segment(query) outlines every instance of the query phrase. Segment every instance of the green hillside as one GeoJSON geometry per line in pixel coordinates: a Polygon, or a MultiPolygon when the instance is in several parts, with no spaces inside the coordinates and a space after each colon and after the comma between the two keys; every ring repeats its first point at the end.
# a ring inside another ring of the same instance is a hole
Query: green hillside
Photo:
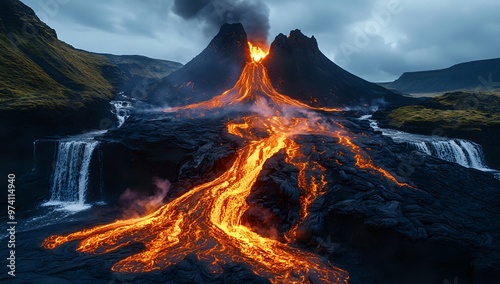
{"type": "Polygon", "coordinates": [[[117,67],[109,60],[105,56],[93,54],[78,50],[67,44],[58,40],[55,31],[40,21],[31,8],[16,0],[5,0],[0,2],[0,110],[27,110],[40,107],[49,109],[72,108],[79,108],[91,103],[112,98],[114,93],[114,85],[120,78],[120,73],[117,67]]]}

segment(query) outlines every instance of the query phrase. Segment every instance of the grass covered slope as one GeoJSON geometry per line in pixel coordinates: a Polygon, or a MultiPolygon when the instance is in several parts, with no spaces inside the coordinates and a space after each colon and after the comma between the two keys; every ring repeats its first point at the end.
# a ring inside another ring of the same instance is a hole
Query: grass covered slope
{"type": "Polygon", "coordinates": [[[31,8],[16,0],[5,0],[0,2],[0,110],[29,110],[41,107],[46,109],[81,108],[88,104],[112,98],[114,93],[114,88],[113,84],[119,80],[119,72],[115,65],[104,56],[93,54],[78,50],[63,42],[58,40],[55,31],[39,20],[31,8]]]}
{"type": "Polygon", "coordinates": [[[482,145],[485,152],[487,161],[490,166],[500,169],[500,147],[497,146],[500,139],[500,93],[496,92],[452,92],[424,101],[420,105],[407,106],[375,113],[374,118],[377,119],[382,127],[397,129],[413,133],[444,136],[467,139],[474,141],[482,145]]]}

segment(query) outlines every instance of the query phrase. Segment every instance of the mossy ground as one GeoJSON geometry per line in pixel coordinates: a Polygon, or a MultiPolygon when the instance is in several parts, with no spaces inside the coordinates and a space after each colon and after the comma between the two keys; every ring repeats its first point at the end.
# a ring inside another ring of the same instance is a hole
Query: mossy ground
{"type": "Polygon", "coordinates": [[[441,96],[432,98],[429,102],[419,105],[400,107],[389,112],[387,116],[388,124],[396,128],[401,128],[407,125],[420,123],[438,125],[443,128],[453,129],[460,128],[463,130],[476,130],[485,127],[500,126],[500,93],[453,92],[445,94],[441,96]]]}

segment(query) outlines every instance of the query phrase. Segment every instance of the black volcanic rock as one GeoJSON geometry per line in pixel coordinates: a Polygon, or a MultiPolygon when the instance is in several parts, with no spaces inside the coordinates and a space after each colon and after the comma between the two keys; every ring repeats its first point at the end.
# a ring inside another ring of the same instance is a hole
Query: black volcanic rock
{"type": "Polygon", "coordinates": [[[397,90],[404,93],[427,93],[442,92],[460,90],[489,90],[500,89],[500,58],[475,61],[458,64],[445,69],[427,71],[413,72],[405,72],[394,82],[379,84],[385,87],[397,90]]]}
{"type": "Polygon", "coordinates": [[[224,24],[205,50],[188,63],[182,68],[166,77],[150,95],[149,100],[155,103],[167,103],[173,105],[182,105],[188,103],[198,102],[207,100],[215,96],[232,87],[238,79],[246,63],[251,60],[247,42],[247,36],[241,24],[224,24]]]}
{"type": "Polygon", "coordinates": [[[408,99],[391,92],[382,87],[364,80],[344,70],[331,61],[319,50],[317,42],[314,36],[310,38],[302,34],[300,30],[294,30],[287,36],[279,34],[271,45],[269,55],[264,59],[263,63],[267,68],[274,87],[281,93],[315,106],[329,106],[333,107],[350,105],[369,104],[378,99],[382,99],[391,103],[402,103],[408,99]]]}

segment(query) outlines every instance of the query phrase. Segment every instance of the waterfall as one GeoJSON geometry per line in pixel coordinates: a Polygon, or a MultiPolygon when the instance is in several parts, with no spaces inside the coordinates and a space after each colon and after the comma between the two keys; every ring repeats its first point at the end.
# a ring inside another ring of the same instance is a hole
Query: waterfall
{"type": "Polygon", "coordinates": [[[130,115],[132,107],[131,103],[127,101],[111,101],[110,103],[112,107],[111,112],[116,115],[118,123],[118,128],[122,126],[125,121],[130,115]]]}
{"type": "MultiPolygon", "coordinates": [[[[99,143],[95,137],[105,134],[108,130],[99,130],[56,140],[56,152],[54,162],[54,169],[51,176],[50,191],[50,200],[43,205],[61,207],[66,211],[79,211],[90,207],[91,205],[87,203],[86,197],[89,184],[89,174],[90,176],[92,157],[95,156],[99,160],[94,163],[99,163],[99,173],[100,177],[99,184],[102,196],[103,184],[102,152],[99,152],[94,155],[94,151],[99,143]]],[[[122,126],[125,121],[130,115],[133,108],[132,104],[127,101],[111,101],[111,112],[116,115],[118,123],[118,128],[122,126]]],[[[36,140],[34,146],[34,155],[36,158],[36,140]]]]}
{"type": "Polygon", "coordinates": [[[73,205],[76,209],[86,207],[85,202],[86,195],[89,178],[89,171],[93,153],[98,143],[94,140],[88,139],[84,140],[59,141],[57,150],[54,174],[53,174],[51,186],[51,198],[47,204],[49,205],[56,204],[62,205],[66,207],[66,205],[73,205]]]}
{"type": "Polygon", "coordinates": [[[377,131],[381,131],[383,135],[391,137],[395,143],[403,143],[409,146],[410,148],[441,159],[459,164],[465,167],[473,168],[485,171],[492,171],[486,164],[481,146],[471,141],[460,139],[452,139],[441,137],[420,135],[408,133],[392,129],[388,129],[380,128],[375,120],[371,120],[371,115],[365,115],[359,118],[361,120],[368,120],[372,128],[377,131]]]}
{"type": "Polygon", "coordinates": [[[406,142],[411,148],[447,161],[457,163],[465,167],[480,169],[485,169],[487,168],[482,151],[481,146],[470,141],[459,139],[453,139],[451,140],[423,141],[408,141],[406,142]]]}

